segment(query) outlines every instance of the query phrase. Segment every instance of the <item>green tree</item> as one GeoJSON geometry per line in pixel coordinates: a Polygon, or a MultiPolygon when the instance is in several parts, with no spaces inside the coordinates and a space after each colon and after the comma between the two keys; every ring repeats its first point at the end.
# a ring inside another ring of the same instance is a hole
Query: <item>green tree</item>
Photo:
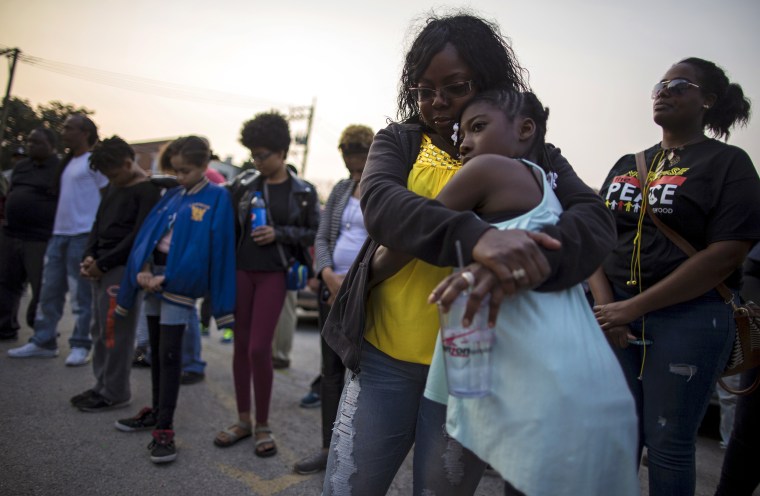
{"type": "MultiPolygon", "coordinates": [[[[33,129],[41,125],[51,128],[60,136],[65,118],[71,113],[82,113],[88,115],[93,115],[94,111],[71,104],[58,101],[52,101],[45,104],[40,104],[34,110],[28,100],[12,97],[9,102],[10,107],[3,142],[0,151],[0,168],[4,170],[11,167],[11,158],[12,150],[25,143],[26,138],[33,129]]],[[[64,153],[64,147],[59,139],[58,148],[59,153],[64,153]]]]}

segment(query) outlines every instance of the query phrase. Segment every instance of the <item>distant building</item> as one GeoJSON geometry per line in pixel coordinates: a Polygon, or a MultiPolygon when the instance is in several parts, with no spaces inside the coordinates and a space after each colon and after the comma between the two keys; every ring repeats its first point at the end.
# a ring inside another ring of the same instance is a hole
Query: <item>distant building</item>
{"type": "Polygon", "coordinates": [[[163,138],[163,139],[130,143],[134,150],[136,155],[136,161],[144,170],[152,172],[156,170],[159,156],[162,149],[165,146],[176,138],[163,138]]]}

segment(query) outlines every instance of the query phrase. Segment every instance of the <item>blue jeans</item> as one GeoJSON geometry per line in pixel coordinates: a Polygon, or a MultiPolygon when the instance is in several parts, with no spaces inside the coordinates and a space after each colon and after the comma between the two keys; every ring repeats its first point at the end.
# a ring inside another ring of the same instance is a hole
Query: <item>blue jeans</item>
{"type": "Polygon", "coordinates": [[[413,475],[414,481],[413,494],[460,495],[474,494],[485,467],[484,463],[445,433],[446,406],[424,398],[423,393],[429,366],[396,360],[378,350],[365,341],[363,345],[360,373],[346,380],[331,442],[323,491],[323,495],[385,495],[400,466],[415,442],[413,475]]]}
{"type": "Polygon", "coordinates": [[[57,326],[63,314],[67,289],[71,296],[70,300],[75,324],[69,343],[71,347],[91,349],[90,329],[92,318],[92,295],[90,283],[79,275],[80,265],[87,244],[89,233],[71,236],[53,235],[48,243],[43,271],[43,278],[37,313],[35,317],[34,334],[30,341],[41,347],[51,349],[57,348],[57,326]]]}
{"type": "Polygon", "coordinates": [[[183,372],[191,372],[203,374],[207,363],[201,359],[201,340],[199,319],[197,310],[193,309],[190,313],[186,324],[183,338],[182,357],[182,368],[183,372]]]}
{"type": "MultiPolygon", "coordinates": [[[[644,320],[644,338],[652,340],[652,344],[645,347],[630,345],[625,349],[615,349],[635,401],[639,418],[639,450],[646,445],[648,456],[649,490],[651,496],[692,496],[695,491],[696,478],[695,463],[695,445],[698,429],[708,405],[715,384],[728,360],[736,330],[731,310],[714,290],[700,297],[647,314],[644,320]]],[[[630,323],[633,334],[640,337],[642,333],[642,319],[630,323]]],[[[620,300],[628,297],[616,289],[616,298],[620,300]]]]}

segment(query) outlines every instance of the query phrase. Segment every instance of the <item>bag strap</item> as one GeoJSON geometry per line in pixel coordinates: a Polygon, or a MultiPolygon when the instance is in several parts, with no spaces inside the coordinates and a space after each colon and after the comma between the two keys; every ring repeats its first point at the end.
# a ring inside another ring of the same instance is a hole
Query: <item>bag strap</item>
{"type": "MultiPolygon", "coordinates": [[[[636,165],[642,193],[642,201],[650,218],[658,229],[672,242],[679,248],[689,257],[694,255],[698,252],[689,242],[655,215],[651,206],[647,200],[649,187],[647,168],[645,162],[645,155],[643,150],[635,154],[636,165]]],[[[715,288],[724,300],[726,304],[730,304],[735,308],[733,292],[721,281],[715,288]]]]}

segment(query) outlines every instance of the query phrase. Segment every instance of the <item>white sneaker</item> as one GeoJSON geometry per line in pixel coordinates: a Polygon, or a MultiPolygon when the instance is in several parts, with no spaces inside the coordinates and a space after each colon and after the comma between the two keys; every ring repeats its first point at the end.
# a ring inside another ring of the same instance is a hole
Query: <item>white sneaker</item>
{"type": "Polygon", "coordinates": [[[57,357],[59,353],[58,349],[47,349],[39,346],[32,342],[30,342],[20,347],[14,348],[7,351],[8,356],[12,358],[30,358],[34,357],[41,358],[52,358],[57,357]]]}
{"type": "Polygon", "coordinates": [[[74,347],[71,351],[65,362],[65,366],[81,366],[87,364],[89,361],[89,350],[84,348],[74,347]]]}

